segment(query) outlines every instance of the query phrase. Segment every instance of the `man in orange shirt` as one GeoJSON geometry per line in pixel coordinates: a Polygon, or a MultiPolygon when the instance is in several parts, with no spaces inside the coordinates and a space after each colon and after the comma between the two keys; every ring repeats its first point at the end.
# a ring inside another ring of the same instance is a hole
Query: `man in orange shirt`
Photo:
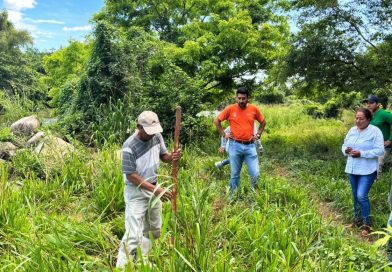
{"type": "Polygon", "coordinates": [[[236,97],[236,103],[228,106],[217,116],[214,122],[221,136],[229,140],[228,152],[229,154],[231,170],[230,189],[232,193],[233,193],[240,183],[240,174],[243,162],[246,163],[251,180],[251,184],[253,188],[256,187],[258,178],[260,174],[258,158],[255,143],[260,137],[266,125],[265,119],[261,112],[255,105],[249,104],[249,91],[244,87],[237,88],[236,97]],[[221,123],[224,119],[228,121],[231,129],[231,133],[225,133],[221,123]],[[255,119],[259,122],[260,126],[256,134],[254,134],[254,123],[255,119]]]}

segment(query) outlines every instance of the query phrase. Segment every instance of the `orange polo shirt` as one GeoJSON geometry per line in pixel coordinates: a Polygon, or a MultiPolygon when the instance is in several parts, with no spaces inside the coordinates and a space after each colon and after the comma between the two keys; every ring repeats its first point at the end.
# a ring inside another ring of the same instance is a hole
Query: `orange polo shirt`
{"type": "Polygon", "coordinates": [[[228,120],[230,125],[230,129],[234,139],[240,141],[250,141],[252,138],[254,130],[254,121],[256,120],[260,123],[264,122],[264,117],[260,110],[255,106],[251,104],[247,104],[246,109],[241,109],[237,104],[233,104],[228,106],[219,114],[218,119],[221,121],[228,120]]]}

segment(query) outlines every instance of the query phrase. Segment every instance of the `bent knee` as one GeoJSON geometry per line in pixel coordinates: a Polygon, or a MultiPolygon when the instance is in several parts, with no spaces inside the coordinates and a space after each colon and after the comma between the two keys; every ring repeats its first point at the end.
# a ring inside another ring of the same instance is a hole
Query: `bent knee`
{"type": "Polygon", "coordinates": [[[368,202],[369,200],[368,196],[366,195],[358,195],[357,198],[359,202],[368,202]]]}

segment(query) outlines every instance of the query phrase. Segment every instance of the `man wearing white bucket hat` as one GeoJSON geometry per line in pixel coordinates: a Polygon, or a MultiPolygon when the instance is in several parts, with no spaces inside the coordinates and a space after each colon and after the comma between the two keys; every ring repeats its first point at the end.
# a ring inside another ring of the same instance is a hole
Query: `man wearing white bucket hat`
{"type": "Polygon", "coordinates": [[[161,188],[157,183],[158,170],[160,159],[164,162],[170,162],[181,159],[181,150],[179,149],[169,154],[167,150],[161,134],[162,130],[157,114],[151,111],[144,111],[137,117],[137,131],[124,142],[122,152],[122,171],[125,183],[124,196],[126,206],[125,211],[125,232],[120,245],[116,267],[123,268],[130,261],[135,260],[137,253],[137,247],[141,248],[142,255],[146,256],[151,246],[150,235],[155,238],[159,238],[162,222],[161,216],[162,202],[170,200],[172,196],[171,191],[161,188]]]}

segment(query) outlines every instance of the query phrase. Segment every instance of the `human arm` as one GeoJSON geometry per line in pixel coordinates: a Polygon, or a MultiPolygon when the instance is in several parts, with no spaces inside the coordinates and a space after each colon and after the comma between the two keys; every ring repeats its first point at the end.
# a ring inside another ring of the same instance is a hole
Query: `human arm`
{"type": "MultiPolygon", "coordinates": [[[[388,111],[384,111],[383,114],[384,112],[384,118],[385,122],[389,124],[389,128],[391,129],[392,125],[392,113],[388,111]]],[[[384,142],[384,147],[391,147],[392,145],[392,134],[390,130],[390,136],[388,140],[387,138],[384,142]]]]}
{"type": "Polygon", "coordinates": [[[128,181],[132,183],[136,186],[145,190],[152,192],[155,196],[160,197],[161,200],[164,201],[170,200],[172,198],[172,194],[170,190],[166,190],[158,186],[152,184],[145,180],[136,172],[130,174],[126,174],[126,177],[128,181]]]}
{"type": "Polygon", "coordinates": [[[391,140],[388,140],[384,141],[384,146],[385,148],[390,147],[392,146],[392,141],[391,140]]]}
{"type": "Polygon", "coordinates": [[[170,163],[170,162],[179,160],[181,157],[181,149],[176,149],[178,150],[171,152],[173,153],[167,153],[160,155],[160,159],[164,162],[166,163],[170,163]]]}
{"type": "Polygon", "coordinates": [[[261,112],[257,109],[256,114],[256,119],[259,123],[260,124],[258,129],[255,135],[253,135],[253,141],[255,141],[259,140],[264,130],[266,125],[266,121],[264,117],[261,112]]]}
{"type": "Polygon", "coordinates": [[[230,138],[230,133],[225,133],[225,131],[222,126],[221,123],[222,122],[219,118],[219,116],[218,116],[214,119],[214,123],[217,129],[220,136],[226,139],[226,140],[230,138]]]}
{"type": "Polygon", "coordinates": [[[265,128],[266,124],[266,122],[264,118],[263,122],[261,122],[257,132],[255,136],[254,134],[254,141],[255,141],[259,140],[265,128]]]}

